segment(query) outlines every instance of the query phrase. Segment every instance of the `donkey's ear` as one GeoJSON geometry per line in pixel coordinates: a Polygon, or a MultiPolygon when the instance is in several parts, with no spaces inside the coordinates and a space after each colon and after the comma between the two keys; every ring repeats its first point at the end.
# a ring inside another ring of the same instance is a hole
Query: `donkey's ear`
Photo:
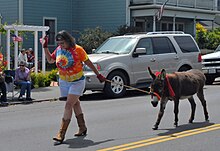
{"type": "Polygon", "coordinates": [[[161,80],[165,80],[166,76],[166,72],[164,68],[163,70],[162,68],[160,78],[161,80]]]}
{"type": "Polygon", "coordinates": [[[155,79],[156,77],[156,76],[151,70],[149,66],[148,69],[148,70],[152,78],[155,79]]]}

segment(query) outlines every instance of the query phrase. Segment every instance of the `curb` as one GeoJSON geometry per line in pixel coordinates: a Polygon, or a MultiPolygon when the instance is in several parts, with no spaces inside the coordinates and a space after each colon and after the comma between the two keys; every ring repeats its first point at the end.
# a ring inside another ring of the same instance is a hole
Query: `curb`
{"type": "Polygon", "coordinates": [[[0,104],[0,109],[2,107],[13,106],[11,105],[25,104],[30,104],[44,102],[48,102],[57,101],[60,99],[58,98],[47,98],[49,99],[44,99],[29,101],[23,101],[17,102],[19,101],[12,102],[8,101],[7,103],[9,104],[6,105],[0,104]]]}

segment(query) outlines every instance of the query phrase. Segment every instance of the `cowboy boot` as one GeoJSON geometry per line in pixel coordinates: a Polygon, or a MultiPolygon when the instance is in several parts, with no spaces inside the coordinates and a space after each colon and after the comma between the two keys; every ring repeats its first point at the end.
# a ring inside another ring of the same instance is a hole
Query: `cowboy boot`
{"type": "Polygon", "coordinates": [[[62,143],[65,137],[66,132],[69,124],[70,123],[70,119],[66,120],[62,119],[61,126],[59,131],[56,137],[53,138],[53,140],[57,141],[61,143],[62,143]]]}
{"type": "Polygon", "coordinates": [[[79,129],[79,130],[77,133],[76,132],[74,136],[82,136],[86,135],[87,131],[87,126],[86,128],[85,121],[83,116],[83,112],[82,114],[80,114],[77,116],[76,117],[79,129]]]}

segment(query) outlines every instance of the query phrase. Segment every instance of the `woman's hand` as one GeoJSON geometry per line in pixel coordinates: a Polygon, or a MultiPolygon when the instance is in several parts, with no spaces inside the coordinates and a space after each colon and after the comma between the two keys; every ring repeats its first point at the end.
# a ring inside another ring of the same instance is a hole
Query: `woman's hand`
{"type": "Polygon", "coordinates": [[[43,48],[48,48],[48,36],[46,35],[45,37],[40,39],[41,44],[42,42],[43,48]]]}

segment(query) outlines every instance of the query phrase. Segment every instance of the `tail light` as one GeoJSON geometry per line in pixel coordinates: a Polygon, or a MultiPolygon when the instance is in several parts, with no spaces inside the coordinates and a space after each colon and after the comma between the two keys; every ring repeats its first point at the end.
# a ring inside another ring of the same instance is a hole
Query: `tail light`
{"type": "Polygon", "coordinates": [[[202,56],[200,52],[198,55],[198,62],[202,62],[202,56]]]}

